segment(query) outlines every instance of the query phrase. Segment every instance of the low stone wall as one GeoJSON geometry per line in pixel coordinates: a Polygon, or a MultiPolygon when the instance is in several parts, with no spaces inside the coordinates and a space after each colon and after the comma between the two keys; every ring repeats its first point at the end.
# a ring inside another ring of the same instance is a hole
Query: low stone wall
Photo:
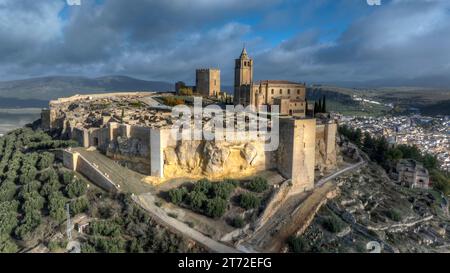
{"type": "Polygon", "coordinates": [[[99,187],[109,192],[116,192],[117,190],[116,185],[107,177],[99,170],[80,154],[76,152],[73,152],[66,150],[63,153],[63,162],[64,166],[72,170],[80,173],[89,179],[93,183],[99,187]]]}

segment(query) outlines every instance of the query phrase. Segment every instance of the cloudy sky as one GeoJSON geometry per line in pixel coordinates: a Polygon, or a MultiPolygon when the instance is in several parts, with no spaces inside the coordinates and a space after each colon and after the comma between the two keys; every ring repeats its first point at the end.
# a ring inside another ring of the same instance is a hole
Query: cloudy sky
{"type": "Polygon", "coordinates": [[[349,82],[370,82],[382,85],[399,84],[428,85],[437,83],[450,86],[450,0],[381,0],[381,6],[369,6],[366,0],[133,0],[81,0],[81,6],[69,6],[66,0],[0,0],[0,80],[7,80],[50,75],[99,76],[117,74],[152,80],[194,82],[194,68],[207,67],[219,67],[222,71],[222,82],[231,85],[233,76],[233,61],[239,54],[245,42],[249,55],[254,58],[256,79],[285,79],[311,83],[316,82],[344,83],[349,82]]]}

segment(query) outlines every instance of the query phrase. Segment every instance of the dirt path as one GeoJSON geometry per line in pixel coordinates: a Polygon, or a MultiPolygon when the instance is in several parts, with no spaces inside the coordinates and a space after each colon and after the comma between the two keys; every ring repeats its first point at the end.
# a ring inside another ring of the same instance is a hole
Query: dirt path
{"type": "Polygon", "coordinates": [[[146,193],[138,196],[134,195],[133,200],[152,215],[155,218],[160,222],[165,224],[165,226],[168,226],[176,232],[190,238],[214,252],[221,253],[238,253],[241,252],[234,248],[221,243],[214,240],[191,228],[186,224],[178,220],[167,215],[164,210],[158,207],[154,203],[154,196],[150,193],[146,193]]]}
{"type": "Polygon", "coordinates": [[[367,162],[362,161],[347,167],[319,180],[316,184],[315,189],[311,192],[290,196],[267,223],[250,237],[242,242],[241,247],[249,249],[256,249],[262,252],[279,252],[282,248],[289,237],[298,232],[303,232],[314,218],[318,210],[326,203],[329,194],[333,192],[336,188],[336,184],[329,182],[347,172],[352,171],[364,165],[367,162]]]}
{"type": "Polygon", "coordinates": [[[367,163],[366,161],[362,160],[361,161],[357,163],[338,171],[339,172],[334,173],[331,175],[323,178],[318,181],[315,186],[316,188],[321,186],[327,182],[347,172],[355,169],[358,168],[367,163]]]}
{"type": "Polygon", "coordinates": [[[155,199],[151,191],[155,190],[149,185],[141,181],[143,176],[120,165],[103,155],[97,151],[88,151],[83,148],[78,148],[74,150],[78,152],[86,158],[89,162],[94,163],[101,172],[108,174],[109,178],[115,183],[121,185],[121,191],[133,193],[133,200],[139,205],[152,215],[157,222],[167,227],[173,231],[195,241],[214,252],[223,253],[238,253],[241,252],[234,248],[218,242],[189,227],[188,225],[178,220],[167,215],[165,211],[154,204],[155,199]]]}

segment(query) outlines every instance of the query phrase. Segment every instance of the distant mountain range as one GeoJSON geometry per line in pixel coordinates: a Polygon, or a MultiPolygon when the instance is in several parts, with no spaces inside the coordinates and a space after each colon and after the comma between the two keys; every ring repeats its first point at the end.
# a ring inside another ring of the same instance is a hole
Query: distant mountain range
{"type": "Polygon", "coordinates": [[[95,78],[79,77],[57,76],[50,76],[48,77],[34,78],[22,80],[6,81],[0,82],[0,107],[4,107],[8,106],[15,107],[40,107],[47,104],[49,100],[61,97],[65,97],[78,94],[100,93],[126,91],[170,91],[174,89],[174,85],[172,83],[157,81],[149,81],[137,79],[125,76],[110,76],[95,78]]]}
{"type": "MultiPolygon", "coordinates": [[[[0,108],[22,108],[43,107],[48,106],[48,100],[80,94],[100,93],[128,91],[150,91],[161,92],[174,90],[174,84],[160,81],[148,81],[120,75],[116,76],[108,76],[95,78],[62,76],[53,76],[0,82],[0,108]]],[[[435,114],[450,114],[450,93],[449,88],[411,87],[387,87],[383,88],[361,87],[354,86],[347,89],[343,83],[339,85],[315,84],[308,89],[308,99],[312,101],[325,96],[330,100],[346,106],[354,104],[352,97],[354,95],[361,96],[386,103],[393,103],[407,107],[413,107],[420,108],[424,113],[435,114]]],[[[232,95],[234,87],[223,85],[221,89],[232,95]]]]}

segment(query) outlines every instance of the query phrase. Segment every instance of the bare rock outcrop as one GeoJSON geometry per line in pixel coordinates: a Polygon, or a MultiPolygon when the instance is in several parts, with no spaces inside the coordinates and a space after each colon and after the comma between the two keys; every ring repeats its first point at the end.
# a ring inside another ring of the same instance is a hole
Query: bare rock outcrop
{"type": "Polygon", "coordinates": [[[164,148],[164,161],[168,169],[168,175],[175,173],[178,175],[204,175],[212,177],[219,177],[225,175],[229,175],[240,171],[244,172],[253,168],[257,168],[261,162],[260,157],[260,150],[252,143],[234,143],[215,141],[179,141],[176,146],[164,148]]]}
{"type": "Polygon", "coordinates": [[[258,152],[255,146],[250,143],[246,143],[241,153],[243,157],[244,157],[247,162],[247,163],[251,165],[254,161],[258,154],[258,152]]]}
{"type": "Polygon", "coordinates": [[[219,144],[215,142],[206,142],[203,149],[204,171],[207,174],[211,174],[221,172],[223,171],[224,165],[228,158],[230,154],[229,148],[223,145],[219,144]]]}
{"type": "Polygon", "coordinates": [[[178,142],[177,146],[175,148],[175,152],[177,156],[179,165],[183,168],[187,168],[188,170],[192,170],[199,167],[200,166],[200,162],[201,156],[200,157],[201,145],[202,145],[201,141],[180,141],[182,142],[178,142]]]}

